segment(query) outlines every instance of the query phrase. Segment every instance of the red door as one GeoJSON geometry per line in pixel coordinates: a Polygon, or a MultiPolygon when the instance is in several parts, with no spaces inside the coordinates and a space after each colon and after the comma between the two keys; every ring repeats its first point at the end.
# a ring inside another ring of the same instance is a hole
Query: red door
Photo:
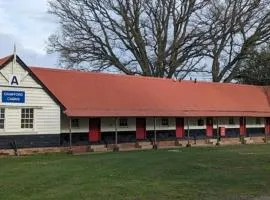
{"type": "Polygon", "coordinates": [[[176,138],[183,138],[184,136],[184,118],[176,118],[176,138]]]}
{"type": "Polygon", "coordinates": [[[213,118],[212,117],[208,117],[206,120],[206,136],[211,137],[213,136],[213,118]]]}
{"type": "Polygon", "coordinates": [[[265,120],[265,132],[267,135],[270,134],[270,118],[268,117],[266,117],[265,120]]]}
{"type": "Polygon", "coordinates": [[[245,136],[246,134],[246,118],[244,117],[240,117],[240,136],[245,136]]]}
{"type": "Polygon", "coordinates": [[[101,137],[100,128],[100,118],[90,118],[89,121],[89,141],[92,142],[96,142],[100,141],[101,137]]]}
{"type": "Polygon", "coordinates": [[[142,140],[146,138],[146,122],[145,118],[136,118],[136,139],[138,140],[142,140]]]}

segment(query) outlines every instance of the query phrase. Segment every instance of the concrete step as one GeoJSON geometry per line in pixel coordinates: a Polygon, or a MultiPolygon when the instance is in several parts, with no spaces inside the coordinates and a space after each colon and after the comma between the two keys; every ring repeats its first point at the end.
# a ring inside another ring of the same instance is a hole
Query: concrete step
{"type": "Polygon", "coordinates": [[[115,144],[108,144],[107,146],[107,150],[113,150],[115,148],[115,144]]]}
{"type": "MultiPolygon", "coordinates": [[[[259,137],[252,137],[252,139],[254,142],[255,143],[265,143],[265,136],[261,136],[259,137]]],[[[269,138],[268,137],[268,139],[269,139],[269,138]]]]}
{"type": "Polygon", "coordinates": [[[85,145],[81,146],[72,146],[72,154],[77,154],[84,153],[89,151],[89,146],[85,145]]]}
{"type": "Polygon", "coordinates": [[[158,149],[173,149],[184,148],[182,146],[158,146],[158,149]]]}
{"type": "Polygon", "coordinates": [[[136,144],[136,148],[145,149],[152,149],[153,147],[152,143],[148,141],[140,141],[142,142],[137,142],[136,144]]]}
{"type": "Polygon", "coordinates": [[[120,148],[119,151],[135,151],[139,149],[134,147],[132,147],[134,148],[129,147],[131,148],[120,148]]]}
{"type": "Polygon", "coordinates": [[[176,141],[172,140],[168,141],[160,141],[156,144],[158,144],[158,148],[159,147],[166,146],[164,147],[172,146],[176,146],[176,141]]]}
{"type": "Polygon", "coordinates": [[[153,149],[153,145],[144,145],[139,148],[141,149],[153,149]]]}
{"type": "Polygon", "coordinates": [[[107,147],[106,149],[105,145],[91,145],[90,148],[92,151],[97,152],[106,152],[107,151],[107,147]]]}
{"type": "Polygon", "coordinates": [[[135,148],[135,145],[137,144],[133,143],[122,143],[118,144],[118,145],[120,149],[124,149],[135,148]]]}
{"type": "Polygon", "coordinates": [[[138,149],[136,147],[136,143],[120,143],[119,145],[118,143],[119,151],[132,151],[138,149]]]}
{"type": "Polygon", "coordinates": [[[208,139],[206,143],[209,144],[216,145],[217,141],[217,139],[208,139]]]}
{"type": "Polygon", "coordinates": [[[247,137],[243,138],[244,145],[245,144],[252,144],[255,142],[250,138],[252,137],[247,137]]]}
{"type": "Polygon", "coordinates": [[[148,141],[141,141],[143,142],[138,142],[138,145],[143,146],[153,145],[152,144],[152,143],[148,141]]]}
{"type": "Polygon", "coordinates": [[[230,145],[241,144],[241,140],[240,142],[239,138],[222,138],[221,140],[221,144],[226,145],[230,145]]]}

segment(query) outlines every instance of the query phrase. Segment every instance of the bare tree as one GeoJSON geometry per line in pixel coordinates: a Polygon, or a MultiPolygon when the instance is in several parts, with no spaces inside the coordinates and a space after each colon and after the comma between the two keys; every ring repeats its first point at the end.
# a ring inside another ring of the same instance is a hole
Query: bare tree
{"type": "Polygon", "coordinates": [[[197,17],[197,23],[203,33],[207,33],[207,37],[209,41],[208,49],[205,55],[211,66],[208,68],[211,68],[212,78],[214,82],[230,82],[238,75],[240,67],[241,60],[245,59],[253,50],[255,48],[265,43],[270,37],[270,14],[269,10],[270,0],[211,0],[209,4],[199,13],[196,13],[197,17]]]}
{"type": "Polygon", "coordinates": [[[49,41],[49,51],[56,52],[60,52],[62,62],[68,64],[69,67],[79,66],[83,63],[88,69],[95,70],[116,69],[127,74],[138,74],[148,76],[184,78],[188,73],[201,71],[202,69],[198,64],[202,58],[202,54],[206,44],[205,34],[198,28],[194,22],[195,17],[202,8],[206,6],[208,0],[49,0],[49,12],[58,17],[61,27],[59,32],[50,36],[49,41]]]}

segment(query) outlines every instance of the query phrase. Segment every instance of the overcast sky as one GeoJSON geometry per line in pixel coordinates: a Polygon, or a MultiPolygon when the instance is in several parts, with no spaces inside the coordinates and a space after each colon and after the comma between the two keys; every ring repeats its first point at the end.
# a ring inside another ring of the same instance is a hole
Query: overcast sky
{"type": "Polygon", "coordinates": [[[57,55],[47,54],[46,51],[46,43],[49,36],[57,30],[57,20],[52,16],[47,13],[48,5],[48,0],[0,0],[0,58],[9,55],[13,53],[14,43],[16,44],[17,53],[27,65],[31,66],[52,67],[59,67],[57,60],[57,55]]]}
{"type": "Polygon", "coordinates": [[[56,31],[57,25],[56,20],[52,16],[47,13],[47,0],[0,0],[0,58],[13,53],[13,47],[16,43],[17,53],[23,60],[27,65],[36,66],[41,66],[52,67],[57,66],[57,55],[47,55],[46,50],[46,43],[48,36],[56,31]]]}

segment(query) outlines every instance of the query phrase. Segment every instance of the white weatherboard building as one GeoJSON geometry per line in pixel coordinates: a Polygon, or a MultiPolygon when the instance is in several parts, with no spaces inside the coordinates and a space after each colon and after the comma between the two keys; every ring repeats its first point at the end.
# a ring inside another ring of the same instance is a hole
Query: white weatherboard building
{"type": "Polygon", "coordinates": [[[186,140],[188,135],[194,139],[216,138],[218,133],[223,137],[256,136],[268,134],[270,129],[270,116],[269,95],[270,89],[266,87],[229,84],[225,84],[184,81],[180,82],[167,79],[140,77],[83,72],[68,70],[52,69],[29,67],[17,56],[8,56],[0,60],[0,149],[9,149],[15,145],[19,148],[38,147],[51,147],[68,145],[71,141],[73,145],[88,144],[134,143],[139,140],[147,140],[151,141],[155,138],[159,140],[186,140]]]}
{"type": "Polygon", "coordinates": [[[60,129],[60,117],[61,109],[57,102],[44,90],[44,86],[39,82],[22,62],[15,62],[10,58],[8,63],[0,71],[0,89],[1,101],[0,108],[1,106],[0,135],[0,148],[9,148],[11,142],[15,141],[21,146],[33,147],[38,146],[52,146],[59,145],[60,137],[59,139],[60,129]]]}

